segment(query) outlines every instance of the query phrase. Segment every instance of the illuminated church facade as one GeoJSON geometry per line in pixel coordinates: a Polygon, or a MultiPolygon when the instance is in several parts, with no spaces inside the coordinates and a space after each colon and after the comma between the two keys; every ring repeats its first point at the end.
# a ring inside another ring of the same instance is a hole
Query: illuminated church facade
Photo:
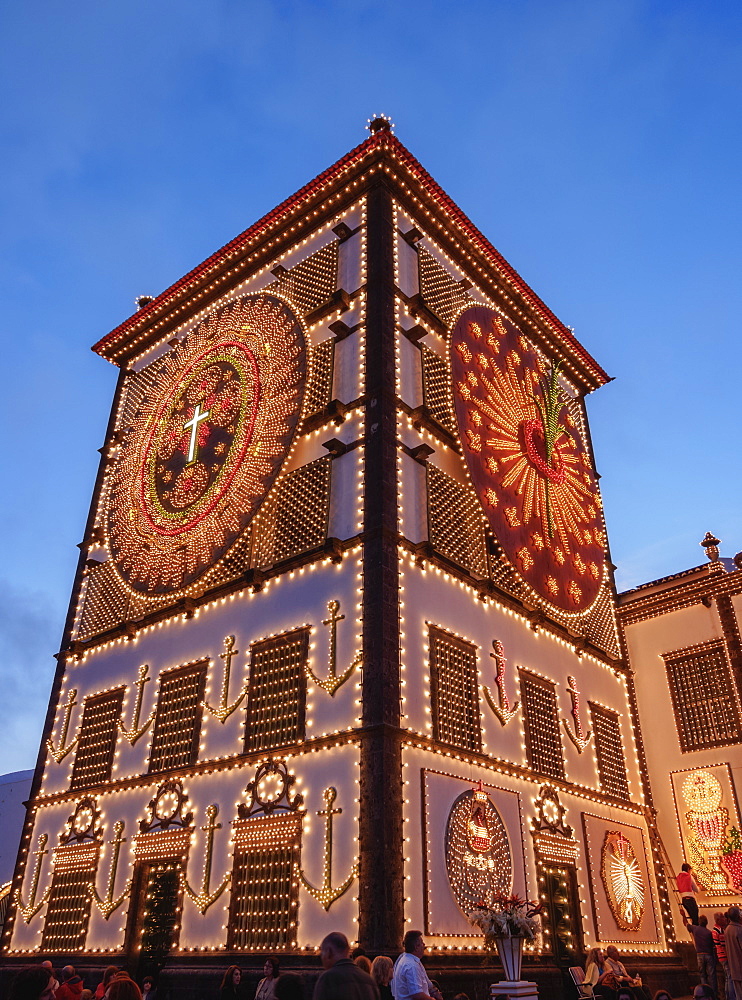
{"type": "Polygon", "coordinates": [[[622,657],[605,528],[584,399],[608,380],[605,372],[379,119],[365,142],[103,338],[93,349],[120,371],[74,588],[2,944],[4,962],[21,964],[42,953],[97,967],[121,959],[186,968],[207,958],[216,968],[278,952],[300,968],[329,930],[341,929],[372,953],[397,954],[406,928],[422,928],[433,968],[481,970],[482,936],[466,917],[478,903],[511,892],[544,902],[541,935],[527,948],[525,977],[554,986],[585,948],[612,943],[646,965],[670,963],[674,936],[670,898],[661,872],[631,674],[622,657]]]}

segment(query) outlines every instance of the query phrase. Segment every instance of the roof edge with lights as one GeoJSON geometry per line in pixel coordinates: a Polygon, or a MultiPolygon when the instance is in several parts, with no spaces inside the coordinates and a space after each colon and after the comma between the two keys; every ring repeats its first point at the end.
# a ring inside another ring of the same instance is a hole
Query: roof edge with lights
{"type": "Polygon", "coordinates": [[[379,159],[391,161],[388,166],[397,165],[437,209],[445,214],[447,220],[479,256],[497,271],[499,277],[516,291],[554,338],[579,364],[592,389],[611,379],[590,354],[438,184],[389,128],[380,128],[364,141],[144,306],[95,344],[92,350],[113,363],[122,366],[151,339],[155,342],[167,316],[185,299],[202,288],[210,281],[228,266],[238,264],[250,248],[265,244],[269,235],[285,226],[311,204],[320,204],[329,188],[355,180],[355,195],[370,162],[379,159]]]}

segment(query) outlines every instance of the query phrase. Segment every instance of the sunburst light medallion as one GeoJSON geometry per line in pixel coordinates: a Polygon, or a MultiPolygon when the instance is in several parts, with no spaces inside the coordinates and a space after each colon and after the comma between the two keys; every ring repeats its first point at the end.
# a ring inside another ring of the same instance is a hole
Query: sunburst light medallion
{"type": "Polygon", "coordinates": [[[290,450],[302,410],[307,374],[307,353],[303,325],[288,303],[274,294],[260,293],[242,296],[212,311],[170,352],[144,396],[124,440],[112,477],[108,521],[109,548],[120,576],[135,592],[166,595],[187,589],[226,554],[251,521],[273,485],[290,450]]]}
{"type": "Polygon", "coordinates": [[[610,831],[606,833],[602,851],[601,874],[611,910],[619,927],[624,930],[635,931],[639,929],[645,908],[646,887],[640,866],[631,843],[621,832],[610,831]]]}
{"type": "Polygon", "coordinates": [[[556,365],[549,365],[514,324],[489,307],[473,305],[460,314],[452,330],[450,353],[456,418],[468,472],[496,539],[522,579],[537,595],[561,611],[574,614],[587,612],[598,596],[605,570],[605,539],[597,483],[578,421],[571,413],[556,365]]]}

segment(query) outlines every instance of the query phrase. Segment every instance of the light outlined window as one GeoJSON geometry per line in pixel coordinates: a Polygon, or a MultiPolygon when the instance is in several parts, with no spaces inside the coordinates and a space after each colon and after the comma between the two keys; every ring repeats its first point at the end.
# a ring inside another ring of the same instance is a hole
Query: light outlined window
{"type": "Polygon", "coordinates": [[[80,870],[60,870],[54,872],[41,941],[40,948],[45,954],[81,951],[84,947],[91,910],[91,895],[90,884],[95,874],[94,868],[80,870]]]}
{"type": "Polygon", "coordinates": [[[564,781],[565,775],[563,753],[559,723],[555,685],[546,679],[521,669],[519,673],[527,758],[530,767],[536,772],[564,781]]]}
{"type": "Polygon", "coordinates": [[[689,752],[704,748],[712,748],[739,743],[742,730],[742,719],[724,643],[722,640],[714,640],[700,645],[663,654],[681,751],[689,752]]]}
{"type": "Polygon", "coordinates": [[[481,720],[479,706],[477,659],[477,647],[434,625],[430,625],[428,635],[433,725],[433,735],[435,740],[473,751],[482,751],[481,720]]]}
{"type": "Polygon", "coordinates": [[[236,950],[276,950],[294,946],[296,937],[296,911],[298,900],[298,882],[295,872],[300,852],[295,844],[276,843],[271,845],[246,847],[235,852],[232,879],[230,914],[228,929],[228,948],[236,950]]]}
{"type": "Polygon", "coordinates": [[[78,790],[106,782],[111,778],[118,732],[118,724],[121,713],[125,688],[124,687],[90,696],[85,699],[80,728],[79,738],[74,760],[70,784],[70,790],[78,790]]]}
{"type": "Polygon", "coordinates": [[[620,720],[618,714],[600,705],[590,702],[591,726],[594,734],[595,746],[601,789],[609,794],[628,800],[630,796],[621,733],[620,720]]]}
{"type": "Polygon", "coordinates": [[[309,647],[309,628],[303,627],[252,644],[247,701],[244,750],[250,752],[270,749],[303,741],[305,733],[306,689],[306,669],[309,647]]]}
{"type": "Polygon", "coordinates": [[[159,772],[192,765],[197,761],[198,756],[208,660],[164,672],[161,677],[150,755],[149,773],[159,772]]]}

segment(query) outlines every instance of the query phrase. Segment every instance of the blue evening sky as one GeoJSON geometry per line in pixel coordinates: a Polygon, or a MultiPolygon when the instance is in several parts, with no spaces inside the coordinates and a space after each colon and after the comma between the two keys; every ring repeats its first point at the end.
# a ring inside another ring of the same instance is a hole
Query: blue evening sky
{"type": "Polygon", "coordinates": [[[115,380],[115,369],[88,348],[133,311],[135,295],[158,293],[363,139],[365,120],[376,111],[391,114],[402,141],[616,380],[588,399],[618,587],[624,588],[695,565],[705,558],[697,543],[709,528],[722,539],[724,556],[741,549],[739,448],[741,209],[740,199],[742,4],[720,0],[406,0],[174,0],[110,2],[30,0],[0,6],[0,222],[3,365],[0,660],[3,700],[0,772],[33,766],[77,556],[115,380]]]}

